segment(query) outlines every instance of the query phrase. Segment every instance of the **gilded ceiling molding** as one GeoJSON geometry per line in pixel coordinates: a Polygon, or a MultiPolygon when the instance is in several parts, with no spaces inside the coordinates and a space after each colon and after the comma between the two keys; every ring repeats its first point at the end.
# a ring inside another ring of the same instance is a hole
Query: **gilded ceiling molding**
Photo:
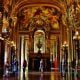
{"type": "Polygon", "coordinates": [[[47,6],[55,8],[62,13],[64,13],[64,8],[62,4],[63,3],[61,3],[58,1],[54,1],[50,2],[52,1],[48,2],[44,1],[46,2],[37,2],[33,3],[29,2],[26,0],[27,1],[24,0],[22,1],[17,2],[12,10],[11,15],[12,16],[16,16],[19,11],[26,8],[30,6],[47,6]]]}
{"type": "Polygon", "coordinates": [[[25,10],[29,7],[34,7],[39,6],[37,7],[41,6],[39,7],[44,6],[49,6],[49,7],[57,9],[60,13],[61,12],[60,8],[54,5],[48,4],[29,4],[31,5],[28,4],[27,6],[25,5],[18,9],[18,12],[15,13],[17,13],[21,11],[21,10],[25,10]]]}

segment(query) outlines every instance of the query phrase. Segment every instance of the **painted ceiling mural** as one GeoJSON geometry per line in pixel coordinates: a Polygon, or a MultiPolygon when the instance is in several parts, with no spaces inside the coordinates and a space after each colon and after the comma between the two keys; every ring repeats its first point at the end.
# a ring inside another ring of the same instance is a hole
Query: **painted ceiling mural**
{"type": "MultiPolygon", "coordinates": [[[[21,11],[23,12],[19,12],[19,13],[18,15],[22,13],[22,15],[20,23],[21,23],[20,26],[21,31],[22,29],[25,30],[29,28],[27,27],[31,26],[33,29],[35,25],[36,26],[43,26],[48,27],[46,26],[51,26],[52,29],[59,29],[59,21],[61,20],[63,24],[66,26],[67,24],[69,21],[70,28],[71,26],[74,27],[72,26],[79,27],[80,25],[80,2],[79,0],[51,0],[53,1],[57,1],[57,3],[60,2],[58,3],[64,6],[61,7],[60,5],[56,4],[52,4],[55,6],[60,7],[62,8],[60,8],[62,12],[62,16],[60,13],[57,9],[50,7],[45,6],[43,7],[32,7],[34,6],[30,7],[27,7],[27,9],[25,8],[26,9],[21,11]],[[77,3],[76,7],[74,1],[78,2],[77,3]],[[65,8],[65,13],[64,11],[65,8]],[[75,10],[76,8],[76,12],[75,10]],[[67,23],[67,19],[68,21],[67,23]],[[61,16],[61,19],[60,18],[61,16]]],[[[26,0],[3,0],[4,13],[4,17],[5,15],[8,17],[5,17],[5,20],[3,16],[3,23],[7,24],[8,27],[9,25],[8,26],[9,21],[12,25],[12,26],[16,26],[13,24],[16,24],[17,20],[17,16],[10,15],[12,14],[10,13],[15,13],[15,10],[17,13],[16,8],[17,7],[18,7],[17,9],[20,7],[21,9],[19,10],[23,9],[22,8],[23,7],[27,6],[27,4],[26,0]],[[26,1],[26,5],[21,5],[21,8],[20,6],[19,4],[24,4],[26,1]],[[12,19],[12,23],[8,20],[11,18],[12,19]]],[[[0,22],[1,24],[2,20],[1,17],[0,19],[1,19],[0,22]]],[[[37,0],[33,0],[33,2],[35,3],[34,1],[38,1],[37,0]]],[[[44,0],[45,2],[46,3],[47,3],[46,0],[44,0]]],[[[31,1],[32,1],[32,0],[28,0],[31,1]]]]}
{"type": "Polygon", "coordinates": [[[22,29],[20,30],[25,29],[26,31],[27,27],[43,27],[41,26],[49,27],[50,26],[55,29],[59,29],[59,11],[58,13],[57,9],[45,6],[43,7],[29,7],[25,10],[21,11],[19,15],[21,16],[20,25],[20,29],[22,29]]]}

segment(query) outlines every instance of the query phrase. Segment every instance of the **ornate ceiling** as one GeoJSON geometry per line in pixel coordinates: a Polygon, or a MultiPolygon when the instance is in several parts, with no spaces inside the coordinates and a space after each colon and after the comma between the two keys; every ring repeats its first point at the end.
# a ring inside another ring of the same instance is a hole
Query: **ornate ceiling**
{"type": "Polygon", "coordinates": [[[20,22],[22,26],[20,27],[27,29],[27,27],[35,27],[38,26],[36,27],[45,26],[46,27],[51,26],[51,27],[56,29],[57,28],[58,30],[59,27],[59,23],[58,25],[59,22],[59,20],[60,12],[55,8],[45,6],[43,7],[38,6],[40,7],[27,7],[27,9],[22,11],[23,12],[19,12],[22,13],[18,15],[21,15],[18,17],[22,17],[21,18],[20,22]],[[50,24],[51,24],[51,25],[50,26],[50,24]]]}
{"type": "Polygon", "coordinates": [[[26,9],[26,7],[31,6],[49,6],[54,7],[59,10],[62,11],[63,9],[63,4],[59,2],[61,1],[57,0],[6,0],[8,1],[4,0],[4,8],[7,12],[8,11],[11,9],[11,15],[14,15],[23,9],[26,9]]]}
{"type": "MultiPolygon", "coordinates": [[[[28,25],[30,28],[30,30],[31,28],[32,30],[34,25],[39,27],[40,25],[42,26],[46,26],[46,28],[49,24],[52,28],[59,29],[59,21],[63,20],[62,19],[62,14],[64,14],[64,7],[63,7],[64,5],[58,0],[50,0],[52,1],[48,0],[6,0],[8,1],[4,0],[4,15],[6,15],[8,18],[4,19],[2,20],[6,20],[3,22],[8,22],[8,20],[9,20],[10,23],[10,19],[8,19],[9,18],[13,19],[12,20],[12,23],[11,23],[14,27],[18,19],[16,18],[21,18],[20,23],[20,29],[27,29],[28,25]]],[[[7,25],[9,25],[8,23],[7,25]]]]}
{"type": "MultiPolygon", "coordinates": [[[[77,0],[4,0],[4,11],[7,16],[13,20],[13,21],[15,25],[17,20],[17,16],[19,17],[20,14],[24,16],[24,19],[21,20],[25,20],[23,22],[21,21],[24,25],[26,25],[27,28],[27,25],[30,25],[25,23],[30,22],[31,22],[32,19],[34,23],[35,21],[34,25],[35,23],[37,24],[41,24],[39,23],[43,24],[43,21],[46,20],[45,23],[47,23],[47,21],[48,21],[53,24],[53,23],[58,23],[56,22],[60,20],[60,22],[61,20],[64,25],[69,23],[70,26],[74,26],[73,23],[74,21],[77,27],[78,26],[80,25],[79,21],[80,19],[79,15],[78,18],[77,16],[75,18],[75,14],[76,16],[77,14],[78,16],[80,12],[80,8],[79,1],[77,0]],[[76,8],[77,13],[75,13],[75,6],[76,8]],[[33,19],[34,17],[34,21],[33,19]],[[79,4],[76,4],[77,3],[79,4]]],[[[58,27],[58,24],[54,24],[55,25],[55,29],[57,25],[58,27]]],[[[32,22],[31,24],[33,25],[32,22]]]]}

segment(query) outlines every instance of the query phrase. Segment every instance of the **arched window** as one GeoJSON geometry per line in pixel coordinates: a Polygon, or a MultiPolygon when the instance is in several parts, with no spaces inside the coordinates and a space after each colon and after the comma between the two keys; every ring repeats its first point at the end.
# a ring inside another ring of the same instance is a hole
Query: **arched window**
{"type": "Polygon", "coordinates": [[[43,30],[37,30],[36,32],[35,30],[34,37],[34,53],[38,53],[39,49],[41,52],[41,53],[45,53],[45,34],[43,30]]]}

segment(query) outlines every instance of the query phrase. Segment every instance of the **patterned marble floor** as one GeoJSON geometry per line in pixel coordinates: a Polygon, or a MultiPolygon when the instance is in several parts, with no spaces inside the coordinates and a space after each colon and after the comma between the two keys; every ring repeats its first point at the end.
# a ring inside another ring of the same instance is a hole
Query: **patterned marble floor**
{"type": "Polygon", "coordinates": [[[57,72],[42,72],[44,73],[38,72],[27,72],[26,70],[26,73],[22,75],[22,72],[18,77],[17,75],[15,76],[1,77],[0,76],[0,80],[80,80],[80,77],[76,75],[75,71],[74,73],[69,72],[63,73],[63,75],[59,72],[55,71],[57,72]]]}

